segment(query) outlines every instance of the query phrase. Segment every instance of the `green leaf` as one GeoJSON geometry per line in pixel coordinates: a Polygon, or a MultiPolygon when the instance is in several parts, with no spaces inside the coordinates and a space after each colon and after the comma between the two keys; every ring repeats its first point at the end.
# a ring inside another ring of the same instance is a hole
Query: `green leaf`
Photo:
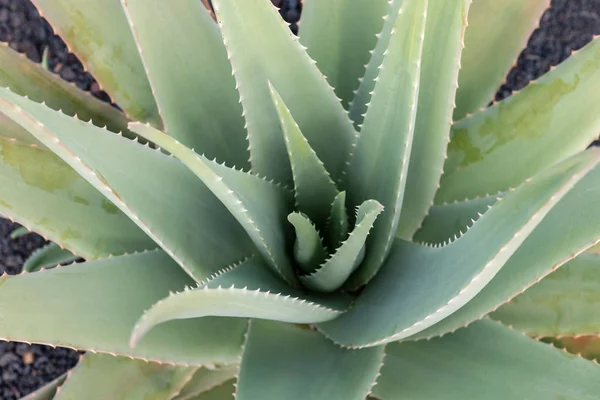
{"type": "Polygon", "coordinates": [[[549,0],[531,0],[524,2],[520,0],[475,0],[468,13],[468,26],[464,40],[465,48],[462,55],[454,115],[455,120],[463,118],[466,114],[475,112],[492,101],[495,93],[501,85],[510,69],[515,63],[520,52],[524,49],[531,34],[538,24],[543,12],[549,7],[549,0]]]}
{"type": "Polygon", "coordinates": [[[231,365],[212,369],[201,367],[196,371],[191,379],[173,400],[188,400],[194,398],[202,393],[209,392],[218,387],[223,385],[227,381],[236,377],[239,369],[239,365],[231,365]]]}
{"type": "Polygon", "coordinates": [[[303,324],[315,323],[334,319],[347,309],[350,300],[345,297],[313,296],[291,288],[275,276],[267,265],[257,256],[247,260],[209,281],[205,286],[172,294],[153,305],[138,321],[132,333],[130,342],[133,347],[155,326],[176,319],[199,319],[209,316],[268,319],[303,324]]]}
{"type": "Polygon", "coordinates": [[[399,219],[403,200],[415,125],[419,88],[421,56],[427,11],[427,0],[422,1],[405,1],[397,15],[389,15],[396,20],[389,42],[389,49],[383,59],[377,81],[354,153],[349,164],[346,184],[350,206],[356,206],[369,199],[375,199],[385,207],[384,213],[379,217],[369,238],[369,249],[362,266],[350,279],[348,283],[349,287],[355,289],[368,282],[377,272],[391,248],[399,219]]]}
{"type": "Polygon", "coordinates": [[[87,353],[69,374],[68,378],[53,400],[67,400],[80,399],[99,400],[104,399],[151,400],[168,400],[177,394],[194,373],[197,368],[189,367],[178,367],[113,356],[87,353]]]}
{"type": "Polygon", "coordinates": [[[384,58],[384,54],[389,47],[390,39],[396,23],[397,16],[404,1],[402,0],[391,0],[387,15],[384,19],[384,24],[381,31],[378,35],[376,45],[372,53],[363,76],[351,104],[349,112],[350,117],[357,129],[361,126],[375,87],[375,83],[380,71],[380,67],[384,58]]]}
{"type": "Polygon", "coordinates": [[[569,399],[588,400],[597,399],[600,388],[600,367],[593,363],[534,340],[492,321],[484,320],[450,335],[429,341],[397,343],[387,345],[383,369],[372,392],[379,400],[414,399],[442,400],[453,399],[479,399],[494,400],[517,399],[569,399]]]}
{"type": "Polygon", "coordinates": [[[118,132],[127,130],[127,120],[123,113],[112,106],[94,97],[88,92],[83,91],[73,84],[65,81],[59,76],[48,71],[39,64],[31,61],[23,54],[18,53],[7,45],[0,43],[0,64],[2,68],[0,72],[0,86],[8,87],[15,93],[28,97],[37,102],[45,102],[51,109],[60,110],[67,115],[74,116],[85,121],[90,121],[96,125],[118,132]]]}
{"type": "Polygon", "coordinates": [[[310,220],[299,213],[291,213],[288,217],[288,221],[294,226],[296,237],[294,245],[294,259],[299,269],[305,273],[310,273],[316,270],[325,259],[327,254],[320,237],[319,233],[310,220]]]}
{"type": "Polygon", "coordinates": [[[585,149],[597,136],[600,129],[600,114],[598,107],[593,106],[600,102],[600,91],[596,90],[600,83],[600,40],[595,40],[551,71],[519,92],[490,107],[456,123],[453,127],[452,135],[440,188],[436,195],[435,204],[496,193],[514,187],[540,171],[585,149]]]}
{"type": "Polygon", "coordinates": [[[600,215],[597,211],[597,204],[600,197],[600,167],[596,167],[583,178],[550,212],[508,261],[491,282],[467,304],[456,312],[440,322],[412,337],[417,340],[440,335],[453,331],[483,317],[525,290],[530,286],[571,259],[575,255],[585,250],[600,240],[598,229],[600,225],[600,215]]]}
{"type": "Polygon", "coordinates": [[[330,292],[339,288],[357,268],[363,260],[366,239],[378,215],[383,211],[383,207],[376,200],[367,200],[358,209],[357,224],[345,242],[315,271],[308,275],[300,276],[300,279],[304,285],[314,290],[322,292],[330,292]]]}
{"type": "MultiPolygon", "coordinates": [[[[260,177],[240,170],[232,169],[207,159],[170,137],[150,126],[138,123],[134,123],[129,125],[132,130],[166,150],[179,160],[203,182],[222,203],[245,230],[260,252],[275,271],[288,282],[295,283],[293,265],[286,252],[286,235],[288,226],[285,219],[292,210],[290,197],[285,189],[260,177]]],[[[224,236],[228,241],[233,239],[224,236]]]]}
{"type": "Polygon", "coordinates": [[[25,227],[19,227],[11,232],[9,237],[14,240],[18,238],[26,235],[32,232],[25,227]]]}
{"type": "Polygon", "coordinates": [[[249,155],[241,108],[232,72],[218,27],[199,0],[179,0],[175,2],[156,1],[149,4],[146,0],[121,0],[148,75],[166,132],[187,146],[210,158],[216,158],[227,165],[245,168],[249,166],[249,155]]]}
{"type": "Polygon", "coordinates": [[[192,398],[189,400],[230,400],[234,399],[235,393],[235,380],[232,380],[217,387],[192,398]]]}
{"type": "Polygon", "coordinates": [[[485,197],[439,205],[431,207],[419,230],[414,235],[413,240],[418,243],[439,244],[451,241],[464,233],[473,225],[480,215],[486,212],[497,200],[497,196],[485,197]]]}
{"type": "MultiPolygon", "coordinates": [[[[215,272],[255,252],[255,247],[246,234],[229,212],[204,184],[180,162],[173,158],[135,142],[59,113],[0,88],[0,112],[4,112],[29,131],[65,161],[109,200],[109,209],[118,214],[113,204],[121,210],[174,259],[198,282],[215,272]]],[[[36,168],[32,179],[45,179],[36,168]]],[[[87,230],[97,222],[77,228],[87,230]]],[[[43,208],[42,218],[47,217],[47,211],[43,208]]],[[[52,190],[58,183],[53,183],[48,185],[52,190]]]]}
{"type": "Polygon", "coordinates": [[[33,392],[21,398],[21,400],[53,400],[56,393],[58,389],[63,383],[67,377],[67,373],[65,373],[33,392]]]}
{"type": "Polygon", "coordinates": [[[346,191],[338,193],[330,207],[330,214],[327,226],[327,244],[330,252],[333,252],[347,239],[349,226],[348,217],[346,210],[346,191]]]}
{"type": "Polygon", "coordinates": [[[51,243],[41,248],[36,250],[25,262],[22,269],[27,272],[33,272],[42,268],[62,264],[67,264],[73,262],[78,257],[68,250],[61,247],[54,243],[51,243]]]}
{"type": "Polygon", "coordinates": [[[472,0],[455,0],[453,1],[429,1],[427,9],[427,19],[422,54],[416,119],[414,129],[414,136],[408,169],[405,193],[398,228],[398,236],[406,240],[410,240],[419,227],[434,199],[442,172],[449,138],[462,49],[462,41],[467,23],[466,16],[472,0]]]}
{"type": "Polygon", "coordinates": [[[69,50],[77,54],[86,69],[96,78],[100,85],[123,110],[133,119],[150,122],[160,126],[161,122],[146,74],[125,16],[120,4],[116,1],[92,0],[34,0],[34,4],[42,16],[48,19],[55,31],[67,44],[69,50]]]}
{"type": "Polygon", "coordinates": [[[400,240],[396,241],[391,255],[385,265],[356,300],[350,310],[337,319],[320,325],[320,329],[335,341],[345,345],[361,347],[380,344],[411,337],[452,314],[469,302],[490,282],[540,222],[565,194],[600,161],[600,150],[592,150],[560,163],[525,183],[514,191],[508,193],[480,218],[468,232],[455,241],[443,247],[427,247],[400,240]]]}
{"type": "Polygon", "coordinates": [[[233,69],[246,119],[250,146],[252,170],[282,183],[292,183],[292,177],[278,116],[271,99],[268,82],[274,86],[282,97],[308,141],[335,181],[339,178],[344,167],[356,134],[346,112],[323,76],[293,35],[272,4],[264,0],[212,0],[215,9],[233,69]],[[337,151],[330,151],[334,144],[337,151]]]}
{"type": "Polygon", "coordinates": [[[491,314],[491,317],[533,336],[567,336],[600,333],[600,255],[583,253],[543,279],[491,314]]]}
{"type": "Polygon", "coordinates": [[[163,251],[157,251],[114,257],[105,260],[76,264],[33,273],[14,276],[4,275],[0,280],[0,337],[4,340],[15,340],[61,346],[179,365],[194,365],[236,362],[239,355],[246,323],[242,320],[227,318],[209,318],[172,322],[156,328],[134,349],[128,347],[131,330],[143,311],[172,291],[182,290],[185,286],[195,284],[163,251]]]}
{"type": "Polygon", "coordinates": [[[252,320],[246,337],[237,386],[236,400],[254,400],[258,399],[269,400],[281,399],[292,400],[300,399],[323,400],[337,399],[352,400],[363,400],[374,383],[384,356],[383,347],[360,350],[350,350],[336,346],[314,330],[299,327],[295,325],[252,320]]]}
{"type": "Polygon", "coordinates": [[[299,31],[300,43],[307,47],[308,54],[315,60],[320,71],[326,76],[328,81],[335,89],[337,96],[341,98],[344,107],[348,107],[354,96],[354,92],[359,86],[359,79],[363,76],[372,51],[377,43],[377,36],[383,27],[385,17],[388,13],[390,8],[388,0],[375,0],[358,2],[350,6],[347,0],[304,0],[302,10],[301,27],[299,31]]]}
{"type": "Polygon", "coordinates": [[[110,255],[156,248],[156,244],[123,213],[58,157],[46,150],[6,140],[0,139],[0,214],[17,221],[29,229],[85,258],[91,259],[110,255]]]}
{"type": "Polygon", "coordinates": [[[328,209],[339,192],[321,161],[310,146],[281,97],[271,85],[269,85],[274,104],[279,116],[293,177],[295,192],[296,205],[299,210],[307,215],[320,229],[324,229],[328,216],[328,209]]]}
{"type": "Polygon", "coordinates": [[[45,146],[38,141],[35,137],[30,134],[18,124],[13,121],[4,114],[0,112],[0,139],[3,139],[15,142],[18,142],[25,145],[38,146],[36,147],[44,148],[45,146]]]}

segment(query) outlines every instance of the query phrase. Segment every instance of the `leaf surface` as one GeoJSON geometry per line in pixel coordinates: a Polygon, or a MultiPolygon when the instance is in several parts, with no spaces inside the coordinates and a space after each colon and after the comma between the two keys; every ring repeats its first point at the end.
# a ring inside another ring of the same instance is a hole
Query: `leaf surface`
{"type": "Polygon", "coordinates": [[[390,8],[388,0],[359,1],[351,4],[345,0],[307,0],[303,3],[299,34],[301,44],[307,47],[307,52],[316,62],[319,69],[325,76],[346,108],[350,104],[359,85],[359,79],[363,76],[372,51],[377,43],[377,36],[383,27],[385,17],[388,13],[390,8]]]}
{"type": "Polygon", "coordinates": [[[349,350],[338,347],[315,331],[288,324],[273,322],[252,320],[247,334],[237,386],[236,400],[253,400],[257,399],[270,400],[280,399],[297,400],[303,399],[320,400],[338,399],[353,400],[363,400],[371,388],[383,359],[383,347],[360,350],[349,350]]]}
{"type": "Polygon", "coordinates": [[[339,192],[330,207],[330,214],[327,226],[327,242],[330,252],[333,252],[347,239],[349,227],[349,223],[346,208],[346,192],[339,192]]]}
{"type": "Polygon", "coordinates": [[[349,303],[345,297],[335,297],[313,296],[291,288],[273,274],[265,263],[259,257],[254,257],[209,281],[205,286],[172,294],[153,305],[138,321],[131,336],[131,343],[133,347],[154,327],[164,322],[176,319],[197,319],[209,316],[268,319],[303,324],[321,322],[335,318],[348,308],[349,303]]]}
{"type": "Polygon", "coordinates": [[[600,334],[600,255],[583,253],[578,256],[519,295],[490,315],[493,318],[533,336],[572,336],[586,334],[600,334]]]}
{"type": "Polygon", "coordinates": [[[380,400],[395,400],[401,398],[419,398],[435,400],[458,399],[487,399],[491,400],[520,399],[539,399],[562,398],[588,400],[596,399],[600,386],[600,367],[596,364],[529,338],[500,324],[486,319],[445,337],[428,341],[387,344],[383,370],[372,393],[380,400]]]}
{"type": "Polygon", "coordinates": [[[252,168],[254,172],[282,183],[292,183],[292,177],[277,113],[272,103],[268,82],[275,87],[289,108],[304,135],[335,181],[339,178],[346,161],[355,137],[355,132],[346,112],[323,76],[293,35],[272,4],[263,0],[214,0],[213,3],[232,65],[246,120],[250,146],[252,168]],[[334,144],[337,151],[330,151],[334,144]]]}
{"type": "Polygon", "coordinates": [[[32,272],[44,267],[53,266],[60,264],[67,264],[72,262],[78,257],[67,249],[63,249],[55,243],[51,243],[41,248],[36,250],[25,262],[23,266],[23,271],[32,272]]]}
{"type": "Polygon", "coordinates": [[[600,129],[600,114],[597,106],[600,102],[600,91],[596,90],[600,83],[600,40],[595,40],[551,71],[519,92],[496,104],[454,124],[448,149],[448,156],[435,200],[436,204],[502,192],[518,185],[526,179],[556,163],[582,151],[596,138],[600,129]]]}
{"type": "Polygon", "coordinates": [[[239,355],[245,325],[245,321],[227,318],[209,318],[172,322],[156,328],[150,333],[133,349],[129,347],[130,332],[136,321],[146,309],[172,291],[182,290],[185,286],[195,284],[164,252],[157,250],[152,252],[114,257],[104,260],[71,265],[29,274],[10,276],[4,275],[0,280],[0,336],[5,340],[16,340],[68,347],[179,365],[199,365],[209,363],[235,362],[239,355]]]}
{"type": "Polygon", "coordinates": [[[218,387],[224,385],[227,381],[236,377],[239,369],[239,365],[233,365],[209,369],[210,368],[201,367],[197,370],[189,381],[174,399],[175,400],[188,400],[194,398],[202,393],[209,392],[218,387]]]}
{"type": "Polygon", "coordinates": [[[82,257],[91,259],[110,255],[156,248],[156,244],[123,213],[58,157],[48,151],[14,142],[0,139],[0,214],[18,222],[30,229],[39,233],[48,239],[65,247],[82,257]]]}
{"type": "Polygon", "coordinates": [[[468,25],[464,41],[465,49],[462,54],[454,116],[455,120],[462,119],[466,114],[475,112],[481,107],[485,107],[493,99],[494,95],[506,77],[511,67],[516,64],[520,52],[525,48],[533,30],[537,27],[542,14],[550,5],[550,0],[530,0],[526,2],[519,0],[475,0],[468,14],[468,25]]]}
{"type": "Polygon", "coordinates": [[[288,220],[294,227],[296,238],[294,244],[294,260],[300,270],[305,273],[310,273],[317,269],[321,263],[326,259],[326,252],[321,240],[319,233],[310,220],[303,215],[298,213],[292,213],[288,216],[288,220]]]}
{"type": "Polygon", "coordinates": [[[145,362],[140,360],[133,360],[123,357],[116,357],[108,355],[87,353],[69,374],[68,378],[53,400],[87,399],[92,400],[116,399],[139,400],[168,400],[178,393],[197,368],[190,367],[177,367],[169,365],[145,362]]]}
{"type": "Polygon", "coordinates": [[[66,162],[110,201],[109,207],[116,212],[114,205],[124,213],[198,281],[256,251],[254,246],[238,223],[221,203],[203,183],[179,161],[160,152],[89,124],[56,112],[44,106],[18,96],[5,89],[0,89],[0,109],[28,130],[66,162]]]}
{"type": "Polygon", "coordinates": [[[485,213],[471,229],[457,240],[443,247],[427,247],[400,240],[395,241],[393,251],[385,265],[360,295],[350,310],[335,320],[320,325],[320,329],[335,341],[344,345],[361,347],[380,344],[411,337],[454,313],[470,301],[491,281],[525,240],[563,196],[600,161],[600,151],[591,151],[567,160],[535,177],[504,197],[485,213]]]}
{"type": "Polygon", "coordinates": [[[121,0],[148,76],[164,124],[165,132],[199,153],[232,166],[249,167],[249,155],[241,108],[231,69],[219,30],[202,3],[197,0],[178,0],[174,2],[137,0],[121,0]]]}
{"type": "Polygon", "coordinates": [[[415,125],[419,88],[421,60],[427,13],[427,0],[420,1],[405,1],[398,13],[388,17],[396,20],[390,39],[389,48],[383,59],[375,87],[353,156],[348,167],[348,176],[345,182],[350,207],[357,206],[366,200],[373,199],[379,201],[383,206],[385,211],[378,219],[368,240],[369,251],[366,255],[362,267],[353,274],[348,283],[350,288],[355,289],[368,282],[377,272],[390,250],[397,227],[403,200],[415,125]]]}
{"type": "Polygon", "coordinates": [[[46,384],[40,388],[33,392],[23,397],[22,396],[22,400],[53,400],[58,388],[62,385],[65,380],[68,374],[66,373],[46,384]]]}
{"type": "Polygon", "coordinates": [[[34,4],[42,16],[48,19],[54,30],[67,44],[69,49],[77,55],[87,69],[98,81],[100,85],[129,116],[134,119],[153,123],[160,126],[161,122],[146,74],[125,16],[120,4],[116,1],[92,0],[33,0],[34,4]]]}

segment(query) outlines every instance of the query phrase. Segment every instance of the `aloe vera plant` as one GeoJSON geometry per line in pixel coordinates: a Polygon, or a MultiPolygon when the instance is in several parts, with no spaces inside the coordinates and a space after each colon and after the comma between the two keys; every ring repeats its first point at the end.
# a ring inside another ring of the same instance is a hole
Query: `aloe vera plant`
{"type": "Polygon", "coordinates": [[[22,274],[0,279],[0,338],[70,347],[88,351],[72,372],[30,395],[28,399],[186,399],[207,400],[328,399],[598,398],[600,366],[560,350],[533,338],[600,334],[597,286],[600,258],[595,244],[600,241],[600,151],[586,148],[600,131],[600,41],[596,40],[520,92],[486,108],[548,1],[494,0],[373,0],[365,2],[305,0],[298,39],[293,35],[268,0],[158,1],[34,0],[39,8],[120,108],[104,104],[4,46],[0,50],[0,213],[55,242],[32,256],[22,274]],[[50,264],[66,264],[80,257],[84,262],[45,269],[50,264]]]}

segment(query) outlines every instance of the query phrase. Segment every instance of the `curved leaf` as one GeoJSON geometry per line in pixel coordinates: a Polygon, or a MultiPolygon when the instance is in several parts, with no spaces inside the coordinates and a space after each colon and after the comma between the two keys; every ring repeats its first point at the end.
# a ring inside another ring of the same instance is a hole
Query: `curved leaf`
{"type": "Polygon", "coordinates": [[[235,378],[238,373],[239,367],[238,365],[231,365],[212,369],[201,367],[196,371],[190,380],[173,400],[183,400],[196,399],[197,396],[221,386],[227,381],[235,378]]]}
{"type": "Polygon", "coordinates": [[[252,170],[260,175],[275,179],[281,183],[291,183],[292,178],[278,117],[269,93],[268,82],[272,83],[282,97],[308,141],[335,181],[340,177],[355,137],[355,132],[346,112],[326,80],[298,42],[271,3],[263,0],[212,0],[234,72],[247,124],[250,147],[252,170]],[[331,151],[331,145],[336,145],[336,151],[331,151]]]}
{"type": "Polygon", "coordinates": [[[68,43],[69,49],[75,53],[100,84],[132,119],[150,122],[160,126],[161,122],[145,71],[136,49],[136,45],[128,26],[127,20],[120,4],[116,1],[92,0],[32,0],[42,16],[48,19],[58,35],[68,43]]]}
{"type": "Polygon", "coordinates": [[[195,284],[163,251],[157,251],[114,257],[104,260],[71,265],[33,273],[14,276],[4,275],[0,280],[0,336],[4,340],[18,340],[73,348],[180,365],[199,365],[209,363],[225,363],[237,361],[241,347],[246,321],[227,318],[207,318],[183,321],[175,321],[156,328],[134,349],[129,347],[129,339],[132,327],[146,309],[172,291],[181,290],[187,285],[195,284]]]}
{"type": "Polygon", "coordinates": [[[66,381],[55,396],[54,400],[88,399],[92,400],[115,399],[140,400],[168,400],[177,394],[194,373],[197,368],[189,367],[176,367],[169,365],[152,363],[107,355],[99,355],[87,353],[80,361],[74,369],[70,372],[66,381]]]}
{"type": "Polygon", "coordinates": [[[61,248],[56,243],[51,243],[41,248],[36,250],[25,262],[22,269],[27,272],[32,272],[44,267],[53,266],[60,264],[65,264],[70,263],[77,259],[77,256],[68,250],[61,248]]]}
{"type": "Polygon", "coordinates": [[[67,377],[67,373],[62,375],[33,392],[21,398],[21,400],[53,400],[56,393],[58,389],[63,383],[67,377]]]}
{"type": "Polygon", "coordinates": [[[4,112],[28,130],[66,162],[108,199],[110,209],[117,213],[113,204],[121,210],[174,259],[192,276],[198,281],[229,265],[257,251],[245,232],[229,212],[204,184],[179,161],[140,144],[89,124],[69,117],[0,88],[0,112],[4,112]]]}
{"type": "Polygon", "coordinates": [[[519,92],[490,107],[454,124],[448,149],[448,156],[435,200],[436,204],[496,193],[517,186],[526,179],[554,164],[584,150],[597,136],[600,129],[600,113],[597,106],[600,102],[600,91],[595,89],[600,86],[600,40],[595,40],[551,71],[519,92]]]}
{"type": "Polygon", "coordinates": [[[490,283],[466,305],[445,319],[429,328],[413,336],[412,339],[417,340],[440,335],[453,331],[483,317],[525,290],[536,282],[600,240],[598,229],[600,225],[600,215],[597,211],[597,199],[600,199],[600,167],[596,167],[587,175],[563,198],[524,242],[490,283]]]}
{"type": "Polygon", "coordinates": [[[357,212],[358,216],[356,225],[346,241],[317,269],[308,275],[300,276],[300,279],[304,285],[314,290],[322,292],[330,292],[338,289],[357,268],[363,260],[366,239],[378,215],[383,211],[383,207],[376,200],[368,200],[359,207],[357,212]]]}
{"type": "Polygon", "coordinates": [[[583,253],[534,285],[489,316],[532,336],[569,336],[600,333],[600,255],[583,253]]]}
{"type": "Polygon", "coordinates": [[[485,213],[469,231],[457,240],[443,247],[424,247],[400,240],[395,242],[393,251],[385,265],[360,295],[350,310],[335,320],[320,325],[320,329],[338,343],[355,347],[371,346],[411,337],[454,313],[470,301],[491,281],[540,222],[564,195],[600,161],[600,150],[586,152],[563,162],[535,177],[504,197],[485,213]]]}
{"type": "Polygon", "coordinates": [[[236,400],[276,400],[280,399],[295,400],[305,399],[318,400],[340,399],[349,400],[363,400],[369,391],[377,375],[384,356],[383,347],[360,350],[344,349],[333,344],[316,331],[287,324],[253,320],[250,324],[244,347],[236,393],[236,400]]]}
{"type": "Polygon", "coordinates": [[[293,177],[295,192],[296,205],[299,210],[307,215],[320,229],[324,229],[328,216],[328,209],[338,193],[336,186],[323,164],[310,146],[281,97],[271,85],[269,85],[272,97],[279,116],[293,177]]]}
{"type": "Polygon", "coordinates": [[[348,217],[346,210],[346,191],[338,193],[330,207],[330,214],[327,226],[327,245],[330,252],[333,252],[347,239],[349,226],[348,217]]]}
{"type": "Polygon", "coordinates": [[[299,31],[300,43],[306,46],[308,54],[315,60],[319,69],[326,77],[345,107],[349,106],[359,85],[359,79],[363,76],[372,51],[377,43],[377,36],[383,27],[385,17],[389,12],[389,0],[375,0],[350,3],[346,0],[304,0],[302,10],[301,27],[299,31]]]}
{"type": "Polygon", "coordinates": [[[174,2],[137,0],[121,0],[147,73],[164,125],[165,132],[199,153],[227,164],[245,168],[249,166],[249,155],[241,108],[231,69],[219,30],[202,3],[197,0],[178,0],[174,2]]]}
{"type": "Polygon", "coordinates": [[[190,399],[191,400],[230,400],[234,399],[235,393],[235,380],[231,380],[221,385],[201,394],[190,399]]]}
{"type": "Polygon", "coordinates": [[[258,249],[275,271],[287,281],[291,283],[295,283],[295,276],[292,263],[286,252],[286,235],[288,226],[285,222],[285,218],[291,211],[290,201],[287,190],[271,182],[250,173],[229,168],[207,159],[170,137],[152,127],[138,123],[133,123],[129,125],[132,130],[166,150],[179,160],[203,182],[222,203],[245,230],[258,249]]]}
{"type": "Polygon", "coordinates": [[[476,0],[469,11],[468,16],[468,24],[464,41],[465,47],[461,60],[461,65],[456,96],[456,107],[454,111],[454,120],[462,119],[466,114],[475,112],[481,107],[487,106],[502,83],[511,67],[515,64],[520,52],[525,48],[532,32],[537,26],[542,14],[550,5],[550,0],[529,0],[525,2],[521,0],[476,0]]]}
{"type": "Polygon", "coordinates": [[[58,157],[48,151],[14,142],[0,139],[0,214],[17,221],[32,230],[85,258],[92,259],[110,255],[156,248],[156,244],[123,213],[58,157]]]}
{"type": "Polygon", "coordinates": [[[419,90],[414,133],[404,197],[398,227],[398,236],[409,241],[420,226],[435,196],[444,165],[452,120],[452,113],[457,85],[464,34],[467,23],[466,17],[472,0],[455,0],[451,1],[429,1],[427,9],[427,18],[422,52],[419,90]]]}
{"type": "Polygon", "coordinates": [[[379,400],[395,400],[401,398],[419,398],[435,400],[458,399],[484,399],[494,400],[517,399],[555,399],[562,398],[588,400],[596,399],[600,390],[600,369],[598,365],[536,341],[489,320],[483,320],[451,335],[429,341],[397,343],[386,345],[386,356],[381,375],[372,391],[379,400]]]}
{"type": "Polygon", "coordinates": [[[14,240],[18,238],[26,235],[32,232],[30,230],[25,227],[19,227],[11,232],[9,237],[14,240]]]}
{"type": "Polygon", "coordinates": [[[294,226],[296,237],[294,245],[294,259],[299,269],[305,273],[310,273],[317,269],[321,263],[326,259],[326,252],[321,241],[319,233],[309,219],[298,213],[291,213],[288,217],[288,221],[294,226]]]}
{"type": "Polygon", "coordinates": [[[132,333],[130,343],[135,346],[141,338],[159,324],[176,319],[200,319],[207,316],[257,318],[304,324],[320,322],[336,318],[350,305],[346,297],[315,297],[291,288],[272,274],[268,266],[259,258],[253,257],[230,270],[209,281],[205,286],[172,294],[153,305],[138,321],[132,333]]]}
{"type": "Polygon", "coordinates": [[[378,218],[368,242],[369,251],[366,255],[362,267],[351,276],[348,284],[350,288],[355,289],[368,282],[377,272],[390,250],[397,227],[403,201],[413,138],[419,92],[420,68],[427,12],[427,0],[405,1],[398,14],[389,16],[396,20],[390,39],[389,48],[384,57],[361,132],[348,168],[348,176],[345,182],[350,206],[356,206],[366,200],[375,199],[385,207],[384,213],[378,218]]]}

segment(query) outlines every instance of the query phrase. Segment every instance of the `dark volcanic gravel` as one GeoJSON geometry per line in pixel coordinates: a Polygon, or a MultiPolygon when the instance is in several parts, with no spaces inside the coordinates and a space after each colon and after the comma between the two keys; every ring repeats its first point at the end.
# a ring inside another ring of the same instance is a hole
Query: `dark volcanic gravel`
{"type": "MultiPolygon", "coordinates": [[[[527,47],[519,57],[516,67],[511,70],[506,81],[497,94],[497,100],[506,97],[566,58],[572,51],[580,48],[600,33],[600,0],[552,0],[551,7],[543,15],[539,28],[533,33],[527,47]]],[[[42,19],[28,0],[0,0],[0,41],[9,42],[11,47],[28,55],[30,59],[40,62],[45,47],[49,49],[49,67],[67,80],[74,82],[82,89],[89,90],[101,99],[109,101],[109,97],[101,91],[91,75],[85,71],[75,56],[69,53],[61,39],[54,35],[48,23],[42,19]]],[[[77,352],[65,349],[53,349],[46,346],[0,342],[0,400],[17,399],[56,377],[74,365],[78,358],[77,352]]],[[[45,242],[42,238],[33,234],[14,240],[9,240],[8,235],[16,226],[5,220],[0,219],[0,273],[17,274],[26,256],[45,242]]],[[[300,0],[271,0],[280,8],[280,13],[291,25],[292,31],[297,32],[300,15],[300,0]]]]}

